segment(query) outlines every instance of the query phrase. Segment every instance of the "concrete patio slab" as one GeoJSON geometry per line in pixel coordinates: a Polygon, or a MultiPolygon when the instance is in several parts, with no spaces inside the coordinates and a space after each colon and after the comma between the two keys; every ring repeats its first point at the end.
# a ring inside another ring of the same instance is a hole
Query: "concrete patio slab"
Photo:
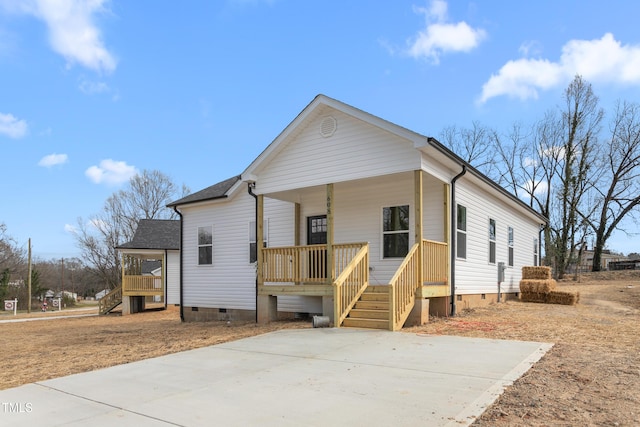
{"type": "Polygon", "coordinates": [[[0,425],[25,426],[129,426],[202,426],[219,425],[236,426],[341,425],[350,426],[469,425],[498,397],[504,389],[524,373],[551,348],[551,344],[532,342],[507,341],[340,328],[284,330],[218,345],[27,385],[0,391],[0,425]]]}

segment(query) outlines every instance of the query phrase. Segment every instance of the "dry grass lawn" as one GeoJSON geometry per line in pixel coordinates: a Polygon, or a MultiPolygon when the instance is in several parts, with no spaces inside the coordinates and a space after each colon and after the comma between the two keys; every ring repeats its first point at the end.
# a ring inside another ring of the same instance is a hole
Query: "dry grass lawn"
{"type": "MultiPolygon", "coordinates": [[[[515,301],[491,305],[485,308],[463,311],[456,318],[432,319],[426,326],[403,329],[404,333],[457,335],[500,339],[538,341],[555,343],[553,349],[505,392],[473,425],[480,426],[640,426],[640,272],[584,274],[579,283],[568,281],[559,283],[560,290],[580,291],[581,299],[577,306],[548,305],[515,301]]],[[[2,368],[0,372],[0,389],[158,356],[219,343],[285,328],[311,328],[310,321],[275,322],[261,327],[251,323],[208,322],[204,323],[180,323],[177,309],[132,315],[73,318],[50,321],[34,321],[15,323],[0,323],[0,346],[2,353],[2,368]]],[[[0,320],[13,317],[1,314],[0,320]]]]}

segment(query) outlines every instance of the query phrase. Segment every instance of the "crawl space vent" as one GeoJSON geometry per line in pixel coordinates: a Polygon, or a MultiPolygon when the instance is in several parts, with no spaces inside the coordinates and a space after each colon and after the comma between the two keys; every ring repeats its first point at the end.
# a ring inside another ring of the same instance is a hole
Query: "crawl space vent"
{"type": "Polygon", "coordinates": [[[326,138],[331,136],[335,133],[337,126],[337,122],[335,118],[331,116],[327,116],[322,119],[320,126],[320,134],[326,138]]]}

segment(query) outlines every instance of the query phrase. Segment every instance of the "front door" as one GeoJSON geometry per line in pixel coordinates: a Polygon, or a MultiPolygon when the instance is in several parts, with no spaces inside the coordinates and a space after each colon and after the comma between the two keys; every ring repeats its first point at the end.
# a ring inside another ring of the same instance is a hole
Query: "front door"
{"type": "MultiPolygon", "coordinates": [[[[307,245],[327,244],[327,219],[326,215],[319,215],[307,217],[307,245]]],[[[309,251],[309,277],[317,279],[322,278],[326,278],[327,269],[326,262],[326,250],[322,251],[309,251]]]]}

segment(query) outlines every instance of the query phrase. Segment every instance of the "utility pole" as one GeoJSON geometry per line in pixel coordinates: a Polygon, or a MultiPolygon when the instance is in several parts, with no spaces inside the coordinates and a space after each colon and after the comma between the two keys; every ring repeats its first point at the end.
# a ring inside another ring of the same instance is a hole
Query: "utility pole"
{"type": "Polygon", "coordinates": [[[64,300],[64,258],[62,258],[61,261],[61,296],[63,302],[64,300]]]}
{"type": "Polygon", "coordinates": [[[32,273],[31,275],[32,268],[31,259],[32,255],[31,248],[31,240],[29,237],[28,242],[28,281],[27,279],[28,286],[27,309],[27,313],[31,313],[32,288],[32,273]]]}

